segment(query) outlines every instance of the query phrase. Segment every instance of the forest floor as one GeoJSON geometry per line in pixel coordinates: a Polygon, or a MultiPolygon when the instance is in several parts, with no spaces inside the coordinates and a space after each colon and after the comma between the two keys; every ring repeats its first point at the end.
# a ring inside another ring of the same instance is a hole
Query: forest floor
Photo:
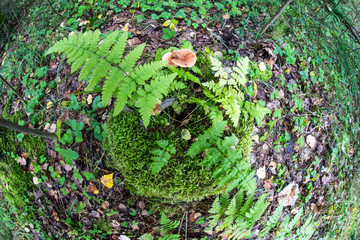
{"type": "MultiPolygon", "coordinates": [[[[206,27],[188,26],[183,18],[179,18],[175,28],[176,36],[169,39],[163,39],[163,22],[146,16],[139,23],[134,16],[138,12],[129,9],[118,13],[110,13],[99,27],[102,34],[117,30],[131,33],[128,44],[130,50],[142,43],[146,43],[143,60],[154,57],[156,50],[160,48],[179,47],[184,39],[193,45],[195,52],[214,53],[227,66],[232,66],[238,54],[260,64],[265,62],[272,71],[272,76],[269,81],[257,81],[252,96],[252,102],[264,101],[272,113],[265,117],[260,126],[256,125],[252,139],[254,144],[250,157],[252,168],[256,173],[258,191],[267,193],[270,204],[266,211],[267,215],[271,214],[279,204],[279,193],[290,184],[297,186],[290,190],[287,197],[294,200],[296,204],[284,208],[283,215],[294,216],[302,206],[307,214],[313,213],[313,220],[318,222],[317,230],[312,239],[319,239],[325,229],[326,221],[324,217],[332,203],[328,203],[329,189],[336,188],[339,184],[337,168],[330,159],[336,157],[333,153],[335,143],[332,134],[332,126],[340,124],[331,108],[332,94],[331,86],[327,84],[324,74],[319,71],[313,60],[322,58],[305,52],[296,45],[284,39],[275,39],[270,36],[256,36],[266,18],[266,14],[259,14],[256,21],[249,20],[248,11],[244,6],[241,16],[233,17],[215,9],[209,9],[206,15],[215,16],[210,20],[197,20],[199,25],[206,23],[206,27]]],[[[54,58],[38,67],[48,67],[44,77],[30,72],[29,78],[47,82],[43,90],[45,94],[34,108],[34,114],[30,114],[28,108],[20,101],[13,101],[6,114],[11,115],[18,111],[28,112],[24,124],[32,128],[31,117],[38,115],[43,117],[37,124],[40,129],[55,132],[57,122],[67,123],[70,119],[85,123],[81,142],[61,145],[70,148],[80,156],[72,167],[64,163],[64,157],[59,154],[53,141],[46,140],[48,161],[41,166],[42,170],[51,165],[65,181],[53,180],[51,171],[45,170],[43,174],[48,176],[48,181],[37,185],[33,191],[33,208],[42,230],[57,239],[99,239],[136,239],[146,233],[159,236],[160,210],[165,212],[170,219],[182,221],[176,231],[185,239],[220,239],[221,234],[213,230],[207,230],[209,213],[214,198],[187,204],[168,204],[154,201],[132,194],[125,186],[121,173],[112,170],[104,164],[107,154],[102,147],[101,130],[96,137],[93,129],[106,123],[112,104],[103,109],[97,102],[101,93],[89,93],[84,91],[87,83],[78,81],[78,74],[71,74],[71,67],[61,58],[54,58]],[[105,187],[100,180],[101,176],[113,173],[114,185],[110,188],[105,187]],[[73,173],[92,173],[96,178],[79,176],[73,173]],[[56,81],[56,87],[49,88],[50,81],[56,81]]],[[[30,101],[33,96],[28,94],[31,85],[19,84],[21,79],[14,77],[9,82],[23,96],[30,101]]],[[[15,96],[4,96],[0,101],[0,105],[3,110],[15,96]]],[[[41,239],[41,233],[33,227],[27,226],[34,239],[41,239]]],[[[1,54],[0,62],[5,62],[6,56],[11,55],[12,48],[1,54]]],[[[357,150],[350,146],[345,151],[351,159],[357,150]]],[[[261,228],[260,224],[253,227],[255,234],[252,239],[258,239],[256,234],[261,228]]],[[[264,239],[273,239],[277,231],[272,231],[264,239]]],[[[190,15],[193,10],[186,7],[185,13],[190,15]]],[[[25,171],[34,172],[28,163],[25,171]]],[[[33,161],[32,156],[25,156],[29,162],[33,161]]],[[[31,36],[23,40],[31,43],[31,36]]],[[[33,84],[34,90],[39,85],[33,84]]]]}

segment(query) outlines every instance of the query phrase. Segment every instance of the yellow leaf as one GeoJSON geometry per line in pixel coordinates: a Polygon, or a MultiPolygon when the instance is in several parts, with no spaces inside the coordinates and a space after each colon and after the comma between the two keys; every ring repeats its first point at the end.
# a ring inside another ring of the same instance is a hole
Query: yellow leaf
{"type": "Polygon", "coordinates": [[[100,13],[98,16],[98,19],[101,19],[102,17],[102,15],[100,13]]]}
{"type": "Polygon", "coordinates": [[[106,186],[108,188],[112,188],[113,186],[113,173],[110,174],[102,176],[100,180],[102,184],[106,186]]]}
{"type": "Polygon", "coordinates": [[[124,32],[128,32],[128,30],[129,30],[127,25],[125,25],[121,30],[124,32]]]}
{"type": "Polygon", "coordinates": [[[50,100],[47,104],[47,109],[50,109],[52,105],[52,102],[50,100]]]}

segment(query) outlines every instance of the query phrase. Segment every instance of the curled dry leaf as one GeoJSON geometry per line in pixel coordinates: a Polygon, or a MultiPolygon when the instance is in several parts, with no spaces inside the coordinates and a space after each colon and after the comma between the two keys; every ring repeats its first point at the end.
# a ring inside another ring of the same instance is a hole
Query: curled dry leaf
{"type": "Polygon", "coordinates": [[[95,193],[93,194],[98,194],[99,192],[99,191],[96,187],[95,185],[91,184],[87,186],[87,191],[90,192],[95,193]]]}
{"type": "Polygon", "coordinates": [[[298,184],[292,183],[291,183],[287,186],[279,193],[278,198],[279,202],[282,198],[284,201],[284,206],[287,206],[294,205],[296,201],[298,198],[299,191],[299,187],[298,184]]]}

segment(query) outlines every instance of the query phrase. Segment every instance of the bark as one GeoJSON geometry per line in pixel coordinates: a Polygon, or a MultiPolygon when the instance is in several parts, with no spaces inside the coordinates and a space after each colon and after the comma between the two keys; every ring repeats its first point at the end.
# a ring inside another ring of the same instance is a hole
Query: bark
{"type": "Polygon", "coordinates": [[[47,132],[34,129],[31,129],[27,127],[21,126],[5,119],[1,118],[0,119],[0,127],[4,127],[15,131],[25,133],[30,135],[35,136],[52,139],[57,139],[57,137],[55,134],[47,132]]]}
{"type": "Polygon", "coordinates": [[[259,33],[262,34],[270,27],[273,23],[281,14],[292,1],[293,0],[287,0],[284,4],[276,13],[265,26],[261,29],[259,33]]]}

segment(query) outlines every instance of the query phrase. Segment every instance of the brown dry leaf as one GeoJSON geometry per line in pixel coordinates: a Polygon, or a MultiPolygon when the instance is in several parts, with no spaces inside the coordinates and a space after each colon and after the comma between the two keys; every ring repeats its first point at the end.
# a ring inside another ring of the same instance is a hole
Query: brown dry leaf
{"type": "Polygon", "coordinates": [[[58,216],[58,213],[54,210],[53,209],[52,214],[53,218],[57,221],[61,221],[60,220],[58,216]]]}
{"type": "Polygon", "coordinates": [[[87,186],[87,191],[90,192],[91,192],[97,195],[99,192],[99,191],[95,185],[91,184],[87,186]]]}
{"type": "Polygon", "coordinates": [[[110,174],[102,176],[100,180],[102,184],[106,186],[108,188],[112,188],[113,186],[113,173],[110,174]]]}
{"type": "Polygon", "coordinates": [[[263,186],[265,190],[265,192],[267,192],[271,189],[272,185],[272,180],[270,179],[268,179],[264,181],[264,185],[263,186]]]}
{"type": "Polygon", "coordinates": [[[129,39],[128,38],[127,42],[129,46],[133,46],[139,44],[141,44],[142,43],[140,39],[137,37],[133,37],[135,38],[129,39]]]}
{"type": "Polygon", "coordinates": [[[21,157],[19,157],[17,161],[17,163],[23,166],[26,166],[26,162],[25,158],[21,157]]]}
{"type": "Polygon", "coordinates": [[[298,184],[292,183],[291,183],[287,186],[279,193],[278,198],[279,202],[282,198],[284,201],[284,206],[294,205],[297,199],[298,199],[299,189],[298,184]]]}
{"type": "Polygon", "coordinates": [[[108,201],[104,201],[101,205],[104,210],[108,209],[109,207],[109,202],[108,201]]]}

